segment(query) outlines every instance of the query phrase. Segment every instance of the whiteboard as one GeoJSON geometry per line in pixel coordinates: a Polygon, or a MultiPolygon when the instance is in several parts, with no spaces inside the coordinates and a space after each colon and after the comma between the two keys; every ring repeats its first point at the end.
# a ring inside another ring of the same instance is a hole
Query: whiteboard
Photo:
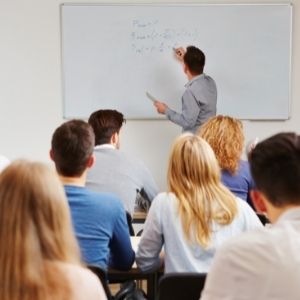
{"type": "Polygon", "coordinates": [[[162,118],[157,113],[151,101],[146,97],[145,92],[149,92],[175,110],[181,111],[181,98],[187,79],[180,64],[174,58],[173,47],[192,45],[199,47],[206,55],[206,64],[204,72],[215,79],[218,90],[217,112],[243,119],[288,119],[290,114],[291,64],[292,8],[291,4],[213,4],[209,5],[195,4],[176,4],[172,5],[142,4],[123,5],[119,4],[62,4],[61,9],[61,26],[64,117],[69,118],[77,117],[86,118],[94,111],[100,109],[118,109],[129,119],[153,119],[162,118]]]}

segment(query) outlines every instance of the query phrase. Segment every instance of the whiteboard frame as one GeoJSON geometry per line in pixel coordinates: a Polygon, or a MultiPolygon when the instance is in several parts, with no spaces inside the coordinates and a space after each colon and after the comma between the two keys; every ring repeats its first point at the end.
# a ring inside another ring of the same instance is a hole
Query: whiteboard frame
{"type": "MultiPolygon", "coordinates": [[[[288,114],[287,118],[276,118],[272,119],[270,118],[266,119],[262,118],[239,118],[240,120],[255,121],[285,121],[290,120],[291,116],[291,105],[292,83],[292,66],[293,44],[293,5],[291,2],[283,3],[285,2],[279,3],[194,3],[190,2],[186,3],[181,2],[175,3],[156,3],[152,2],[142,3],[137,2],[135,3],[130,2],[126,3],[115,2],[111,3],[107,2],[99,3],[84,3],[68,2],[64,2],[59,5],[60,15],[60,52],[61,64],[60,62],[61,69],[61,81],[62,85],[61,89],[62,103],[63,119],[67,120],[69,119],[73,119],[73,117],[66,117],[65,106],[65,101],[64,97],[65,93],[64,71],[63,50],[63,22],[62,18],[63,12],[63,7],[68,6],[149,6],[164,7],[173,6],[178,7],[183,6],[181,7],[193,6],[197,7],[204,6],[289,6],[290,14],[290,34],[289,38],[290,42],[289,67],[289,83],[288,100],[287,98],[288,106],[288,114]]],[[[140,121],[169,121],[163,114],[163,117],[158,114],[157,118],[126,118],[127,120],[140,121]]]]}

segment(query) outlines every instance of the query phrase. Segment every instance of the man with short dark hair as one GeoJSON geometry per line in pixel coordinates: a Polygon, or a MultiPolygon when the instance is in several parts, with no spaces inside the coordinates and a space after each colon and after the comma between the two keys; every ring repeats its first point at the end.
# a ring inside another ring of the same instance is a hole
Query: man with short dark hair
{"type": "Polygon", "coordinates": [[[219,300],[223,299],[230,300],[269,300],[277,299],[292,300],[299,299],[300,291],[300,260],[299,256],[300,242],[300,137],[294,133],[281,133],[271,137],[260,143],[253,149],[249,156],[251,171],[256,184],[256,190],[252,191],[252,200],[258,211],[267,213],[268,217],[273,225],[269,228],[260,229],[240,236],[228,242],[223,248],[218,251],[207,279],[201,300],[219,300]]]}
{"type": "Polygon", "coordinates": [[[175,49],[176,56],[183,64],[184,71],[189,81],[186,85],[186,89],[182,97],[182,112],[178,113],[169,108],[165,103],[159,101],[155,101],[154,104],[158,112],[166,115],[169,120],[181,126],[183,131],[188,131],[195,133],[202,124],[209,118],[216,115],[217,94],[217,90],[215,82],[211,77],[203,73],[205,62],[205,55],[201,50],[194,46],[188,46],[186,51],[182,48],[175,49]]]}
{"type": "Polygon", "coordinates": [[[112,194],[98,193],[88,190],[85,186],[86,176],[87,170],[93,166],[94,162],[93,150],[95,137],[93,130],[89,124],[80,120],[72,120],[63,124],[56,129],[52,137],[50,155],[55,164],[58,173],[64,186],[71,212],[75,233],[80,245],[83,260],[88,264],[96,265],[105,269],[109,266],[117,269],[126,270],[130,269],[134,261],[135,257],[134,251],[132,250],[124,207],[119,199],[112,194]]]}
{"type": "Polygon", "coordinates": [[[144,199],[144,204],[149,205],[147,201],[151,202],[158,192],[158,190],[151,174],[144,164],[139,160],[126,154],[119,150],[120,146],[119,140],[120,130],[125,120],[122,113],[115,110],[99,110],[91,114],[88,121],[94,130],[95,134],[95,143],[94,154],[96,158],[95,166],[87,173],[87,186],[93,190],[112,193],[118,196],[122,201],[126,210],[132,215],[134,211],[135,205],[137,199],[144,199]],[[141,193],[145,197],[141,198],[141,193]]]}

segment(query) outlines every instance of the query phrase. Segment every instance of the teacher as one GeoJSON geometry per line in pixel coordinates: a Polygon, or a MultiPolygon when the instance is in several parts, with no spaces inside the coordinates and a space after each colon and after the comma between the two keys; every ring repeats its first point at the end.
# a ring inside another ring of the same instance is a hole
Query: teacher
{"type": "Polygon", "coordinates": [[[201,50],[194,46],[188,46],[185,52],[185,48],[179,48],[175,49],[176,58],[183,63],[183,69],[189,81],[185,86],[186,89],[182,97],[182,112],[179,113],[171,109],[164,103],[159,101],[155,101],[154,104],[159,114],[165,114],[170,121],[181,126],[183,132],[187,131],[195,133],[200,126],[209,118],[216,115],[217,93],[216,83],[211,77],[203,73],[205,62],[205,55],[201,50]]]}

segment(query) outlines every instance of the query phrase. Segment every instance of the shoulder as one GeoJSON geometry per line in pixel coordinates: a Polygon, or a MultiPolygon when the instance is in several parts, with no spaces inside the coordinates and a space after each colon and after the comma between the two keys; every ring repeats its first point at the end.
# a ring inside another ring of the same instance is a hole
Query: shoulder
{"type": "MultiPolygon", "coordinates": [[[[217,250],[210,270],[210,274],[208,277],[207,286],[207,290],[218,290],[219,286],[213,286],[218,282],[222,285],[230,286],[238,281],[241,289],[244,290],[245,286],[242,286],[252,281],[250,278],[257,280],[261,273],[268,270],[268,263],[270,263],[268,256],[273,256],[269,250],[270,247],[266,241],[264,231],[263,229],[257,229],[257,230],[241,234],[235,237],[233,237],[224,242],[217,250]]],[[[233,297],[232,299],[239,299],[237,296],[237,298],[233,297]]],[[[226,291],[222,291],[223,294],[226,291]]]]}
{"type": "MultiPolygon", "coordinates": [[[[129,159],[128,155],[124,152],[121,150],[113,148],[98,148],[94,149],[94,154],[96,158],[96,165],[99,165],[99,162],[101,162],[101,164],[111,164],[109,163],[114,162],[118,163],[120,161],[125,161],[129,159]]],[[[91,171],[93,169],[92,167],[91,171]]]]}
{"type": "Polygon", "coordinates": [[[261,228],[264,227],[258,217],[254,211],[246,201],[236,197],[238,212],[237,216],[235,217],[234,224],[243,231],[254,230],[252,229],[261,228]]]}
{"type": "Polygon", "coordinates": [[[152,205],[163,207],[161,206],[167,206],[174,205],[174,202],[175,204],[177,200],[176,195],[170,192],[161,192],[163,193],[159,193],[154,199],[152,203],[152,205]]]}
{"type": "Polygon", "coordinates": [[[253,210],[246,201],[238,197],[235,197],[236,200],[239,213],[244,213],[244,212],[248,213],[249,211],[253,213],[256,213],[253,210]]]}
{"type": "Polygon", "coordinates": [[[135,156],[131,153],[128,153],[121,150],[117,150],[114,152],[117,152],[116,155],[120,161],[124,163],[124,164],[128,163],[127,164],[130,169],[135,168],[142,168],[142,169],[146,168],[146,166],[143,161],[139,158],[135,156]]]}
{"type": "Polygon", "coordinates": [[[216,84],[213,78],[208,75],[204,73],[198,77],[196,81],[198,84],[206,86],[207,85],[212,86],[216,86],[216,84]]]}
{"type": "Polygon", "coordinates": [[[87,269],[80,266],[64,263],[60,263],[60,269],[65,273],[66,277],[70,284],[71,289],[75,299],[92,299],[105,300],[106,298],[101,284],[99,279],[92,272],[87,269]]]}
{"type": "Polygon", "coordinates": [[[122,202],[118,197],[111,193],[99,192],[91,190],[87,188],[84,188],[82,193],[84,194],[82,197],[82,201],[87,205],[92,207],[97,211],[101,210],[100,211],[104,210],[103,212],[107,210],[112,213],[113,211],[124,210],[124,208],[122,202]]]}
{"type": "Polygon", "coordinates": [[[240,262],[244,261],[249,261],[259,259],[258,257],[266,254],[265,250],[269,248],[269,240],[267,230],[266,228],[258,228],[251,231],[246,232],[235,237],[233,237],[222,245],[220,249],[220,254],[227,260],[234,262],[236,261],[238,264],[238,259],[241,258],[240,262]]]}
{"type": "Polygon", "coordinates": [[[200,91],[207,92],[215,94],[217,89],[215,81],[209,76],[203,73],[193,80],[191,83],[187,85],[186,91],[187,95],[189,93],[194,94],[200,90],[200,91]]]}
{"type": "Polygon", "coordinates": [[[254,211],[246,201],[238,197],[236,197],[236,201],[238,209],[238,216],[241,218],[250,217],[250,218],[252,217],[256,219],[259,221],[258,217],[257,217],[255,212],[254,211]]]}
{"type": "Polygon", "coordinates": [[[249,161],[241,160],[239,162],[239,170],[242,172],[250,172],[250,166],[248,162],[249,161]]]}
{"type": "Polygon", "coordinates": [[[210,76],[205,73],[203,73],[203,81],[206,81],[210,83],[215,85],[215,80],[210,76]]]}
{"type": "Polygon", "coordinates": [[[121,201],[118,197],[111,193],[101,192],[94,191],[87,188],[84,189],[84,190],[86,198],[87,198],[92,201],[97,205],[101,207],[102,206],[109,205],[110,207],[113,206],[117,206],[115,207],[122,206],[122,202],[121,201]]]}
{"type": "Polygon", "coordinates": [[[177,200],[176,196],[172,193],[168,192],[162,192],[164,193],[159,193],[153,200],[151,204],[149,214],[153,214],[161,216],[161,217],[170,216],[171,212],[177,207],[177,200]]]}
{"type": "Polygon", "coordinates": [[[242,160],[240,160],[239,165],[237,176],[242,179],[246,181],[249,186],[249,190],[250,189],[255,186],[251,173],[250,169],[250,165],[248,161],[242,160]]]}

